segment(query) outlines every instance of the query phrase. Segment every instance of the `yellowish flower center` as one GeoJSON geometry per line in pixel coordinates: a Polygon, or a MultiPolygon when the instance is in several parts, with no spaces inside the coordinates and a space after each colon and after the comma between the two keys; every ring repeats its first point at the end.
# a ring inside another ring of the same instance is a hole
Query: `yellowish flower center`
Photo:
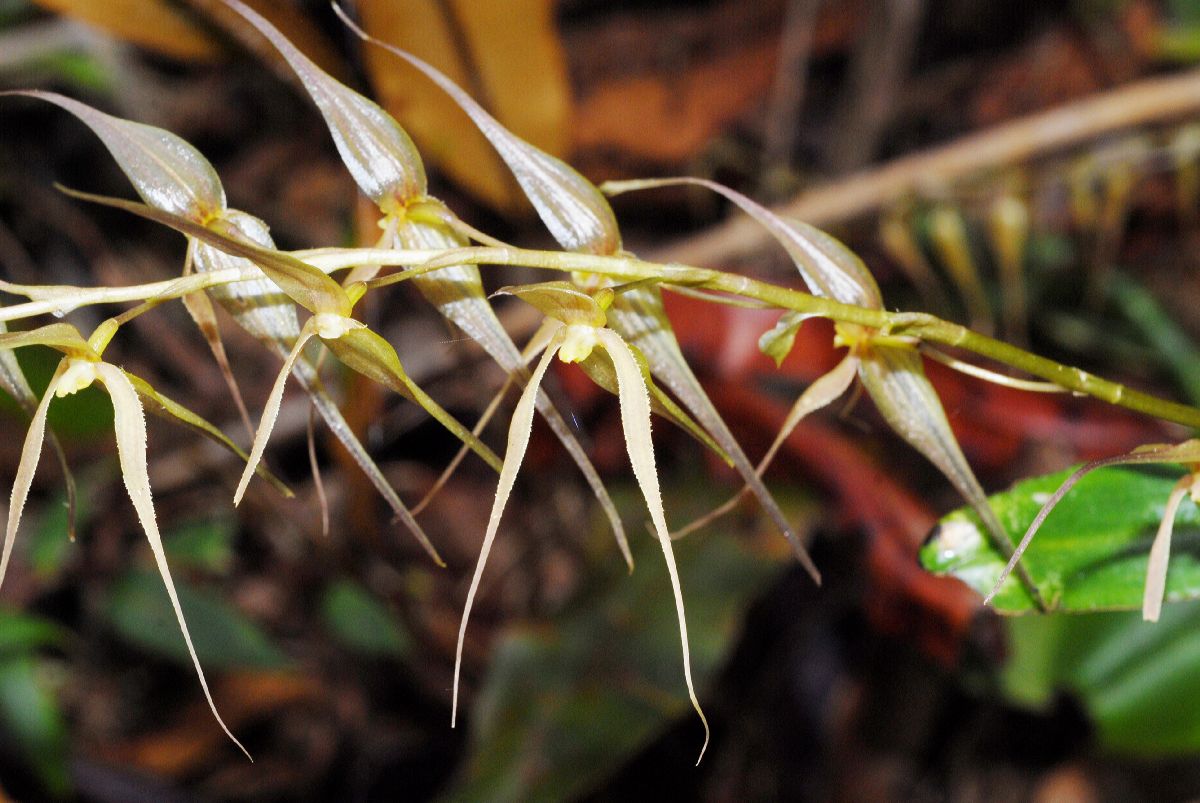
{"type": "Polygon", "coordinates": [[[559,351],[559,357],[563,362],[572,363],[583,361],[588,357],[598,341],[596,327],[578,324],[567,325],[564,341],[559,351]]]}
{"type": "Polygon", "coordinates": [[[55,391],[55,396],[61,398],[73,394],[90,386],[99,377],[96,368],[98,363],[91,360],[72,358],[68,361],[68,366],[57,385],[55,391]]]}
{"type": "Polygon", "coordinates": [[[333,313],[317,313],[314,317],[314,325],[319,336],[323,339],[337,339],[354,329],[364,328],[364,324],[346,316],[333,313]]]}

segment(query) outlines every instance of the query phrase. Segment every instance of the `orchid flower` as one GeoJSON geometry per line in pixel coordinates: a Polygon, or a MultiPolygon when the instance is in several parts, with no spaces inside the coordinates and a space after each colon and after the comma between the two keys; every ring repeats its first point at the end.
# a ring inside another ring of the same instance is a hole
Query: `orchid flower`
{"type": "MultiPolygon", "coordinates": [[[[978,514],[1002,553],[1011,555],[1012,547],[956,440],[934,388],[925,375],[916,341],[852,324],[837,323],[835,345],[848,347],[847,354],[835,368],[811,385],[796,401],[757,472],[762,473],[801,419],[842,395],[857,375],[890,427],[936,466],[978,514]]],[[[626,191],[684,184],[703,186],[727,198],[765,227],[787,251],[812,294],[870,309],[882,309],[883,303],[879,288],[860,258],[833,237],[805,223],[781,217],[738,192],[711,181],[694,178],[679,178],[607,183],[601,188],[611,196],[626,191]]],[[[781,360],[805,316],[790,312],[783,315],[777,328],[764,338],[765,349],[781,360]]],[[[728,502],[717,511],[732,508],[728,502]]]]}
{"type": "MultiPolygon", "coordinates": [[[[86,339],[70,324],[55,323],[32,330],[0,334],[0,350],[6,351],[32,345],[48,346],[64,354],[33,414],[12,488],[3,549],[0,555],[0,583],[5,576],[22,515],[42,449],[49,406],[53,399],[71,395],[99,381],[110,395],[114,411],[114,424],[119,461],[124,484],[149,543],[209,707],[224,733],[249,757],[245,748],[230,731],[217,710],[193,644],[170,572],[154,510],[147,468],[147,437],[142,399],[150,403],[152,410],[173,418],[207,435],[244,458],[245,454],[210,424],[181,405],[158,393],[145,381],[104,360],[101,355],[120,325],[119,319],[107,319],[86,339]]],[[[285,486],[269,475],[265,475],[284,492],[290,495],[285,486]]]]}
{"type": "MultiPolygon", "coordinates": [[[[272,42],[296,73],[325,119],[340,156],[361,190],[380,208],[382,233],[378,247],[452,249],[469,245],[460,222],[444,204],[429,196],[423,162],[407,133],[384,109],[322,71],[263,17],[238,0],[224,1],[272,42]]],[[[439,312],[479,345],[507,373],[523,383],[529,377],[519,351],[486,300],[478,267],[471,264],[451,265],[412,280],[418,290],[439,312]]],[[[538,393],[535,406],[579,468],[606,515],[625,559],[632,570],[632,557],[618,512],[582,445],[546,394],[538,393]]],[[[365,264],[350,272],[346,282],[370,280],[379,268],[365,264]]]]}
{"type": "MultiPolygon", "coordinates": [[[[447,93],[464,110],[501,156],[554,238],[567,250],[604,255],[622,254],[622,242],[615,215],[603,194],[589,181],[564,162],[514,135],[446,75],[420,58],[367,35],[335,7],[345,23],[364,40],[380,46],[417,68],[447,93]]],[[[609,325],[630,343],[638,346],[653,376],[662,381],[703,428],[705,442],[735,468],[786,537],[798,560],[818,583],[821,576],[798,537],[685,360],[663,306],[660,288],[651,283],[620,292],[608,312],[609,325]]],[[[405,243],[413,246],[433,243],[405,243]]]]}
{"type": "Polygon", "coordinates": [[[557,355],[564,363],[579,363],[589,359],[599,349],[610,359],[615,377],[627,450],[666,561],[678,616],[686,687],[691,701],[704,726],[706,749],[709,729],[694,688],[682,591],[665,517],[651,437],[651,405],[647,385],[635,353],[621,336],[606,326],[606,314],[614,297],[613,290],[602,290],[594,297],[565,282],[549,282],[501,290],[533,304],[547,316],[547,325],[541,332],[546,346],[513,412],[503,466],[476,568],[469,587],[456,649],[452,714],[452,725],[456,719],[462,653],[468,619],[490,551],[529,441],[536,393],[552,359],[557,355]]]}
{"type": "Polygon", "coordinates": [[[1030,524],[984,602],[988,604],[1000,590],[1026,550],[1037,532],[1058,504],[1083,477],[1096,469],[1110,466],[1166,463],[1186,465],[1189,470],[1174,486],[1164,506],[1164,512],[1149,552],[1142,610],[1144,621],[1158,622],[1164,597],[1174,522],[1180,506],[1189,495],[1194,503],[1200,504],[1200,439],[1192,439],[1178,444],[1158,444],[1142,446],[1128,453],[1089,462],[1070,474],[1044,504],[1030,524]]]}
{"type": "MultiPolygon", "coordinates": [[[[72,99],[52,93],[31,91],[16,93],[49,101],[74,114],[101,138],[148,207],[77,193],[78,197],[122,208],[177,228],[189,237],[189,266],[202,273],[229,268],[254,268],[260,278],[213,288],[213,295],[247,331],[282,355],[288,367],[307,390],[322,417],[396,513],[436,562],[442,561],[424,532],[355,436],[337,407],[323,390],[314,365],[300,357],[304,336],[295,309],[295,303],[314,311],[319,301],[329,308],[351,309],[339,285],[312,267],[278,254],[265,223],[249,214],[227,207],[224,190],[212,165],[187,142],[165,130],[113,117],[72,99]],[[229,254],[232,241],[241,241],[240,253],[229,254]]],[[[419,404],[498,470],[500,459],[410,380],[393,349],[371,332],[359,332],[333,351],[351,361],[353,367],[419,404]]],[[[202,295],[194,294],[185,301],[223,367],[228,366],[210,307],[202,295]]],[[[272,397],[275,406],[258,431],[265,435],[271,428],[279,399],[272,397]]],[[[313,322],[313,333],[330,335],[338,327],[313,322]]],[[[245,409],[231,373],[225,375],[240,409],[245,409]]]]}

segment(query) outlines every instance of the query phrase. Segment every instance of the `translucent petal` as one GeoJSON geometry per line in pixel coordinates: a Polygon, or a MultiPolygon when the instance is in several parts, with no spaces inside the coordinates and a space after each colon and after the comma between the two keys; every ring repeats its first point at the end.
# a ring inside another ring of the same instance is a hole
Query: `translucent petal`
{"type": "Polygon", "coordinates": [[[99,111],[81,102],[50,92],[28,90],[2,94],[18,94],[41,99],[57,105],[73,114],[92,129],[109,150],[138,193],[150,205],[199,222],[225,208],[226,199],[220,180],[209,162],[191,145],[179,137],[163,129],[118,118],[99,111]]]}
{"type": "Polygon", "coordinates": [[[36,408],[24,442],[10,497],[3,551],[0,555],[0,584],[5,575],[22,514],[39,460],[44,438],[47,412],[50,401],[54,398],[58,383],[66,368],[67,360],[63,358],[36,408]]]}
{"type": "Polygon", "coordinates": [[[964,456],[946,417],[936,392],[924,373],[920,355],[915,350],[876,345],[860,354],[859,374],[865,387],[882,415],[894,431],[935,465],[979,515],[997,546],[1007,555],[1012,554],[1012,546],[964,456]]]}
{"type": "Polygon", "coordinates": [[[665,518],[651,436],[650,402],[638,364],[627,344],[612,330],[600,330],[599,336],[604,347],[611,357],[617,374],[622,422],[627,448],[634,473],[645,500],[666,561],[677,611],[681,641],[685,681],[690,699],[704,726],[705,738],[697,763],[701,759],[709,741],[709,728],[696,694],[692,677],[688,634],[681,586],[665,518]]]}
{"type": "Polygon", "coordinates": [[[497,490],[474,573],[469,587],[457,640],[452,699],[452,728],[456,722],[462,653],[466,630],[473,604],[487,560],[493,545],[503,513],[525,455],[530,437],[538,389],[548,367],[557,350],[557,342],[543,353],[514,410],[509,429],[507,447],[498,482],[497,490]]]}
{"type": "Polygon", "coordinates": [[[273,43],[295,71],[323,115],[344,163],[363,192],[378,204],[390,198],[406,201],[426,194],[426,177],[421,159],[409,136],[390,115],[376,104],[329,76],[296,48],[267,20],[237,0],[225,0],[273,43]]]}
{"type": "MultiPolygon", "coordinates": [[[[29,416],[34,416],[40,401],[31,388],[13,351],[9,349],[0,348],[0,387],[14,399],[29,416]]],[[[75,539],[77,512],[77,485],[60,442],[51,429],[46,434],[55,453],[63,473],[66,495],[68,519],[67,524],[68,535],[71,540],[75,539]]],[[[0,322],[0,334],[7,333],[6,323],[0,322]]]]}
{"type": "Polygon", "coordinates": [[[250,758],[249,753],[227,727],[217,710],[193,644],[168,566],[156,519],[148,476],[146,456],[147,440],[144,414],[135,389],[120,369],[112,365],[100,363],[97,370],[112,400],[114,411],[114,426],[123,481],[147,537],[205,696],[211,711],[225,734],[250,758]]]}
{"type": "Polygon", "coordinates": [[[234,495],[234,506],[239,504],[248,484],[256,469],[264,451],[268,439],[278,415],[287,378],[307,342],[314,336],[312,330],[305,328],[285,360],[283,367],[277,377],[265,405],[248,460],[234,495]]]}
{"type": "Polygon", "coordinates": [[[389,51],[421,71],[446,92],[470,117],[499,153],[557,241],[567,250],[604,254],[614,253],[622,247],[617,224],[609,204],[591,183],[563,161],[546,153],[511,133],[477,102],[439,70],[416,56],[367,35],[343,14],[342,18],[360,37],[389,51]]]}
{"type": "Polygon", "coordinates": [[[676,396],[732,461],[735,469],[784,535],[798,560],[806,569],[816,582],[820,583],[820,574],[780,507],[755,471],[753,466],[685,360],[666,313],[659,288],[643,286],[627,290],[617,294],[607,313],[610,327],[645,355],[653,374],[676,396]]]}
{"type": "MultiPolygon", "coordinates": [[[[478,267],[461,263],[412,279],[418,290],[439,312],[479,345],[504,371],[523,383],[528,379],[528,370],[516,346],[496,316],[484,293],[478,267]]],[[[632,557],[623,526],[615,506],[579,440],[545,393],[539,391],[536,401],[537,409],[580,470],[607,517],[626,562],[632,570],[632,557]]],[[[396,230],[395,248],[446,249],[466,247],[469,243],[465,238],[443,225],[409,221],[396,230]]]]}
{"type": "MultiPolygon", "coordinates": [[[[755,469],[755,475],[761,478],[784,443],[804,417],[826,406],[842,395],[853,381],[858,365],[857,358],[848,354],[835,368],[812,383],[801,395],[794,404],[770,447],[755,469]]],[[[678,539],[709,524],[718,518],[732,511],[750,489],[747,485],[740,492],[708,513],[675,532],[673,538],[678,539]]]]}
{"type": "Polygon", "coordinates": [[[629,191],[681,185],[702,186],[725,197],[737,205],[769,231],[790,255],[813,294],[849,304],[875,309],[883,308],[878,286],[861,260],[841,242],[822,231],[802,222],[781,217],[742,194],[718,183],[701,178],[681,177],[605,183],[603,190],[610,195],[629,191]]]}
{"type": "Polygon", "coordinates": [[[1193,475],[1187,475],[1181,479],[1173,489],[1164,508],[1164,512],[1149,554],[1143,602],[1143,620],[1157,623],[1160,615],[1165,591],[1167,572],[1170,556],[1170,548],[1174,522],[1179,506],[1188,493],[1194,481],[1193,475]]]}

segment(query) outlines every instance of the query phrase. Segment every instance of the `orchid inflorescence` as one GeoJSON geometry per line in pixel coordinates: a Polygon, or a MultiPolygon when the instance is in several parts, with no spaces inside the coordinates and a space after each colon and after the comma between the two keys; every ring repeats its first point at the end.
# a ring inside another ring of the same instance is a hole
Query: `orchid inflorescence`
{"type": "MultiPolygon", "coordinates": [[[[940,470],[980,517],[1004,554],[1015,554],[955,438],[936,393],[923,371],[922,352],[928,342],[958,347],[1019,368],[1064,388],[1190,425],[1200,425],[1200,411],[1137,393],[927,315],[886,312],[878,286],[861,260],[837,239],[804,223],[784,218],[726,187],[699,179],[661,179],[594,186],[565,163],[516,137],[442,73],[414,56],[371,39],[343,15],[356,34],[392,51],[445,89],[492,142],[562,251],[531,251],[507,245],[472,229],[429,193],[422,161],[407,133],[383,109],[322,71],[261,16],[237,0],[223,0],[275,45],[322,113],[343,162],[362,191],[378,206],[381,234],[374,248],[330,248],[288,253],[276,249],[265,222],[228,206],[217,172],[195,148],[168,131],[110,116],[75,100],[41,91],[7,92],[50,102],[74,114],[101,138],[141,197],[141,203],[66,190],[73,197],[119,208],[169,226],[187,236],[188,250],[181,278],[123,289],[0,284],[1,290],[30,300],[0,308],[0,385],[23,404],[33,417],[13,487],[0,571],[3,578],[46,430],[46,410],[51,400],[100,381],[112,397],[122,476],[152,549],[214,716],[220,721],[191,642],[159,538],[146,468],[145,405],[220,442],[246,461],[233,501],[239,502],[256,472],[286,494],[288,489],[260,465],[290,375],[299,383],[324,421],[435,563],[442,560],[410,510],[391,487],[321,385],[314,340],[346,366],[417,403],[500,475],[458,636],[452,721],[456,716],[462,651],[469,613],[527,446],[535,413],[541,415],[582,472],[606,514],[626,563],[633,569],[625,528],[588,455],[540,385],[553,359],[579,365],[598,385],[617,395],[629,458],[669,571],[678,616],[686,690],[708,733],[691,672],[685,611],[651,443],[651,412],[678,424],[732,467],[786,537],[799,561],[818,583],[818,570],[761,478],[769,463],[802,418],[841,397],[857,376],[889,425],[940,470]],[[800,395],[771,449],[756,467],[746,456],[684,359],[664,308],[662,291],[687,288],[717,303],[751,301],[784,310],[778,324],[761,339],[762,350],[781,362],[806,317],[829,317],[836,322],[836,344],[848,350],[839,365],[800,395]],[[242,415],[254,438],[248,456],[215,427],[103,358],[104,349],[129,319],[176,298],[182,300],[214,352],[238,409],[246,411],[221,343],[212,301],[284,361],[256,428],[242,415]],[[643,261],[626,251],[607,196],[681,183],[703,186],[726,197],[768,230],[789,254],[810,292],[806,293],[719,271],[643,261]],[[446,411],[408,376],[394,347],[353,315],[363,295],[409,281],[441,314],[481,346],[523,391],[513,411],[503,459],[446,411]],[[544,314],[544,324],[522,350],[504,330],[482,288],[481,265],[518,265],[564,273],[568,278],[500,290],[532,305],[544,314]],[[144,302],[104,323],[87,339],[66,322],[10,333],[5,323],[89,304],[144,302]],[[32,344],[51,346],[66,355],[39,402],[9,352],[32,344]]],[[[947,363],[1001,381],[1018,382],[942,355],[947,363]]],[[[706,522],[733,506],[726,504],[701,521],[706,522]]]]}

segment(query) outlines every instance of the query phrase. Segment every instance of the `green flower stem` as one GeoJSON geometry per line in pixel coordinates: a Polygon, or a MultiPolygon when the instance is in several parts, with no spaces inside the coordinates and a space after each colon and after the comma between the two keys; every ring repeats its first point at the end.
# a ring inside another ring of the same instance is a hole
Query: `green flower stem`
{"type": "MultiPolygon", "coordinates": [[[[626,282],[650,279],[666,284],[711,290],[761,302],[772,307],[812,314],[843,323],[858,325],[893,336],[906,336],[963,349],[1059,385],[1063,388],[1168,421],[1200,429],[1200,409],[1160,399],[1056,362],[925,313],[890,312],[853,306],[731,273],[676,264],[661,264],[628,257],[503,248],[465,248],[445,251],[331,248],[294,252],[294,256],[328,273],[363,264],[415,267],[375,279],[370,284],[372,289],[396,283],[455,264],[506,265],[595,274],[626,282]]],[[[41,299],[0,309],[0,322],[49,313],[69,311],[83,305],[175,297],[207,287],[261,277],[257,271],[246,269],[199,274],[165,282],[114,288],[26,288],[32,294],[44,295],[41,299]]]]}

